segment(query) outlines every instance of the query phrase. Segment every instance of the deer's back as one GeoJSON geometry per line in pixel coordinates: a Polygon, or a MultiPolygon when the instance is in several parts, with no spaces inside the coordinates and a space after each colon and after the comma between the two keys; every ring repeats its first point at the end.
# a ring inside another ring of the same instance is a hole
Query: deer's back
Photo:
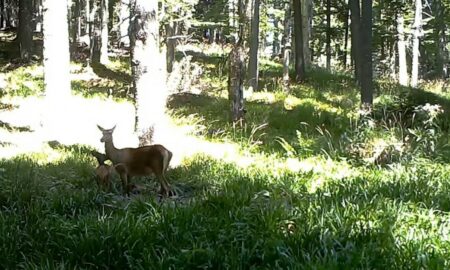
{"type": "Polygon", "coordinates": [[[151,145],[137,148],[127,148],[121,149],[122,157],[122,161],[119,163],[125,163],[127,167],[129,175],[147,175],[158,170],[163,167],[164,157],[168,151],[164,146],[160,145],[151,145]]]}

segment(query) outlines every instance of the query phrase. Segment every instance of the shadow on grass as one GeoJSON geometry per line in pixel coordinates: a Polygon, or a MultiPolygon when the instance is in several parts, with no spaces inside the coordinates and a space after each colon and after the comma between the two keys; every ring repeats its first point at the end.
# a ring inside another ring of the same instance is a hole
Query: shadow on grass
{"type": "MultiPolygon", "coordinates": [[[[88,156],[73,150],[64,161],[41,165],[27,158],[0,160],[2,188],[0,192],[0,239],[0,254],[4,258],[0,263],[5,270],[27,264],[32,268],[64,265],[68,268],[110,267],[124,269],[182,269],[205,268],[223,269],[278,268],[287,269],[296,268],[300,265],[305,268],[337,269],[362,268],[366,269],[439,268],[446,266],[448,254],[438,246],[446,244],[439,233],[445,217],[430,221],[415,218],[421,208],[407,208],[401,203],[403,190],[404,185],[369,184],[363,178],[348,182],[332,181],[314,193],[307,193],[305,186],[310,180],[309,175],[287,173],[280,175],[275,182],[270,172],[246,171],[233,165],[206,158],[197,158],[171,171],[170,178],[174,184],[182,183],[193,188],[193,199],[183,204],[170,200],[160,203],[146,195],[129,199],[97,191],[90,178],[93,168],[88,156]],[[423,231],[427,236],[410,241],[403,237],[412,230],[423,231]]],[[[416,194],[417,201],[428,201],[425,191],[416,194]]],[[[422,207],[433,207],[426,203],[422,207]]]]}
{"type": "Polygon", "coordinates": [[[31,128],[26,126],[16,126],[9,124],[11,123],[4,122],[0,120],[0,128],[3,128],[9,131],[22,132],[32,132],[31,128]]]}
{"type": "Polygon", "coordinates": [[[28,61],[24,61],[20,59],[19,40],[15,38],[16,34],[14,31],[0,31],[0,72],[8,72],[13,71],[18,68],[27,66],[35,64],[36,59],[42,59],[43,43],[42,36],[39,34],[34,34],[32,54],[31,58],[34,60],[28,61]]]}
{"type": "Polygon", "coordinates": [[[187,94],[180,94],[172,96],[168,104],[177,114],[182,116],[197,115],[207,127],[207,136],[218,134],[228,134],[233,141],[240,142],[245,141],[251,137],[262,142],[261,147],[262,151],[284,153],[285,151],[276,141],[279,136],[290,142],[292,142],[297,139],[296,131],[302,127],[301,123],[307,123],[309,126],[309,132],[314,133],[316,126],[325,127],[334,131],[338,137],[347,127],[349,120],[345,114],[338,115],[336,111],[320,109],[317,104],[310,100],[306,100],[300,104],[287,109],[283,101],[279,101],[269,104],[263,101],[253,101],[244,103],[247,111],[246,118],[247,128],[243,130],[237,129],[229,122],[229,104],[227,99],[203,95],[187,94]]]}
{"type": "Polygon", "coordinates": [[[105,78],[114,81],[118,81],[122,83],[125,83],[130,84],[132,80],[132,77],[128,74],[127,73],[113,70],[99,63],[92,63],[92,67],[95,74],[102,78],[105,78]]]}

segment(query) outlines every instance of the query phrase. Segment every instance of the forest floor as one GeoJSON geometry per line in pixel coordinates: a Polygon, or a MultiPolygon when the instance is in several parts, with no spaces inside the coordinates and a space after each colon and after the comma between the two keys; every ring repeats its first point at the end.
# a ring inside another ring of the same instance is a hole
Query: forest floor
{"type": "Polygon", "coordinates": [[[157,181],[140,178],[134,180],[141,188],[139,193],[130,197],[122,197],[119,181],[116,177],[112,193],[97,189],[93,175],[96,164],[89,150],[102,150],[97,124],[107,127],[117,124],[115,140],[120,147],[137,145],[133,131],[134,111],[128,91],[129,77],[127,60],[122,58],[113,59],[109,66],[94,66],[91,72],[75,62],[71,69],[73,93],[60,128],[48,134],[42,127],[42,116],[45,112],[41,63],[9,65],[1,70],[0,87],[4,88],[0,101],[0,241],[1,268],[99,268],[190,269],[194,268],[237,269],[261,268],[274,269],[346,269],[350,268],[377,269],[448,269],[450,265],[450,181],[449,121],[450,95],[429,82],[420,89],[403,88],[387,80],[377,80],[375,106],[372,116],[359,117],[357,88],[349,75],[337,73],[333,74],[315,68],[301,85],[293,84],[289,93],[281,92],[281,66],[273,61],[261,61],[261,90],[246,94],[246,122],[242,128],[229,123],[226,83],[226,63],[222,55],[204,50],[184,52],[192,57],[187,74],[173,87],[168,105],[170,120],[167,136],[160,140],[176,155],[168,176],[177,196],[161,200],[156,196],[157,181]]]}

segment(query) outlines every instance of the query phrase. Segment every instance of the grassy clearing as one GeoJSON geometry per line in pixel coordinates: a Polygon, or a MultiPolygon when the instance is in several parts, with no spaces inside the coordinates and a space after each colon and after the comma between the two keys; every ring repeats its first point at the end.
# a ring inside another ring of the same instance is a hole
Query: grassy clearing
{"type": "MultiPolygon", "coordinates": [[[[215,67],[221,64],[220,56],[210,59],[206,57],[198,58],[208,77],[199,84],[212,85],[211,90],[200,94],[174,94],[169,103],[171,116],[178,125],[190,125],[191,133],[200,138],[216,142],[235,143],[240,147],[239,155],[228,159],[218,159],[204,155],[191,156],[179,166],[170,170],[168,178],[180,196],[160,201],[155,194],[158,186],[154,180],[138,179],[134,180],[142,188],[140,193],[129,198],[121,197],[119,180],[115,179],[116,188],[111,194],[98,190],[93,177],[94,159],[89,153],[91,148],[83,145],[47,147],[41,152],[0,160],[0,257],[0,268],[10,269],[63,268],[184,269],[202,268],[225,269],[381,269],[448,269],[450,265],[450,196],[450,166],[448,162],[448,115],[420,105],[439,104],[447,112],[449,102],[445,94],[421,90],[402,89],[386,81],[378,81],[375,116],[362,119],[357,119],[358,95],[352,79],[346,75],[330,74],[319,70],[309,73],[309,78],[303,85],[293,85],[291,93],[284,93],[279,90],[277,79],[271,79],[279,73],[279,65],[265,61],[262,66],[263,78],[262,90],[247,96],[247,123],[243,129],[228,124],[227,104],[223,87],[225,78],[215,67]]],[[[82,92],[90,85],[92,95],[112,95],[122,100],[128,96],[120,85],[126,86],[127,76],[120,61],[98,74],[102,85],[96,84],[94,80],[80,80],[78,89],[82,92]],[[107,94],[108,86],[118,90],[107,94]]],[[[20,84],[27,78],[7,73],[20,84]]]]}

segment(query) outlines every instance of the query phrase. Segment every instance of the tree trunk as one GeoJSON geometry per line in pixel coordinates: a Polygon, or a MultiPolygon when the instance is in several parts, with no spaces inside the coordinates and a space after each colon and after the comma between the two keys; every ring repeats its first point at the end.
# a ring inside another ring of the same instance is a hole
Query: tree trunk
{"type": "Polygon", "coordinates": [[[326,0],[326,46],[326,69],[330,71],[331,69],[331,0],[326,0]]]}
{"type": "Polygon", "coordinates": [[[258,71],[258,59],[259,37],[259,20],[260,0],[253,0],[254,7],[253,8],[253,14],[251,24],[250,52],[249,53],[248,75],[249,87],[250,92],[258,90],[258,78],[259,80],[258,71]]]}
{"type": "Polygon", "coordinates": [[[343,64],[345,70],[347,68],[348,48],[349,26],[349,16],[350,14],[348,6],[347,5],[346,12],[344,26],[345,31],[344,38],[344,45],[343,60],[343,64]]]}
{"type": "Polygon", "coordinates": [[[397,46],[398,44],[399,72],[398,76],[399,84],[405,86],[409,85],[408,84],[408,74],[407,70],[406,51],[406,45],[404,31],[404,18],[402,13],[398,14],[397,22],[398,40],[397,46]]]}
{"type": "Polygon", "coordinates": [[[291,21],[292,17],[291,2],[286,2],[285,5],[284,29],[283,38],[283,74],[283,89],[285,92],[289,92],[290,88],[290,84],[289,71],[291,56],[291,46],[292,48],[291,39],[291,21]]]}
{"type": "Polygon", "coordinates": [[[311,52],[309,42],[310,41],[311,29],[310,30],[311,25],[310,20],[311,20],[312,0],[303,0],[302,2],[301,0],[302,7],[301,5],[302,21],[302,28],[303,48],[303,52],[304,64],[305,70],[309,70],[311,66],[311,52]]]}
{"type": "Polygon", "coordinates": [[[5,11],[6,11],[5,8],[5,0],[0,0],[0,29],[4,29],[6,25],[5,18],[6,20],[5,11]]]}
{"type": "Polygon", "coordinates": [[[303,46],[302,21],[302,13],[300,0],[293,0],[294,23],[294,31],[295,53],[295,65],[296,77],[296,81],[299,82],[303,80],[305,76],[305,71],[303,50],[303,46]]]}
{"type": "Polygon", "coordinates": [[[173,64],[175,60],[176,44],[176,39],[174,38],[176,31],[176,23],[171,21],[171,22],[166,23],[166,54],[167,68],[167,72],[171,73],[173,68],[173,64]]]}
{"type": "Polygon", "coordinates": [[[131,46],[130,45],[129,33],[130,19],[130,0],[122,0],[120,3],[120,22],[119,26],[120,40],[120,46],[127,47],[131,46]]]}
{"type": "MultiPolygon", "coordinates": [[[[90,49],[91,47],[91,38],[93,33],[92,32],[91,12],[90,5],[91,0],[85,0],[85,9],[86,25],[88,38],[86,39],[85,39],[87,47],[88,48],[90,49]]],[[[90,54],[88,59],[87,57],[87,66],[90,67],[91,60],[91,56],[90,54]]]]}
{"type": "Polygon", "coordinates": [[[231,120],[234,124],[238,122],[242,124],[245,115],[244,104],[244,81],[246,68],[245,67],[245,51],[243,43],[245,43],[245,35],[244,22],[246,22],[246,8],[244,4],[244,0],[237,0],[237,13],[239,29],[238,30],[237,43],[235,43],[229,55],[229,70],[228,87],[229,99],[231,103],[231,120]]]}
{"type": "Polygon", "coordinates": [[[109,6],[108,1],[110,0],[101,0],[101,38],[100,59],[100,63],[106,66],[109,62],[108,51],[108,43],[109,33],[108,29],[109,13],[109,6]]]}
{"type": "Polygon", "coordinates": [[[362,25],[361,41],[360,44],[362,44],[362,58],[363,62],[361,66],[362,67],[361,78],[361,102],[362,108],[371,108],[373,103],[373,82],[372,59],[372,0],[362,0],[362,17],[361,21],[362,25]]]}
{"type": "Polygon", "coordinates": [[[67,17],[67,0],[45,0],[44,5],[44,52],[44,79],[46,95],[53,98],[56,100],[60,97],[66,97],[70,95],[71,88],[69,72],[70,68],[68,24],[67,17]]]}
{"type": "Polygon", "coordinates": [[[237,42],[238,36],[238,25],[237,21],[238,21],[236,13],[237,15],[238,11],[238,0],[229,0],[228,2],[229,22],[230,35],[232,40],[231,43],[236,42],[237,42]]]}
{"type": "Polygon", "coordinates": [[[445,15],[444,13],[445,9],[440,1],[433,1],[432,6],[433,14],[435,14],[434,36],[435,46],[435,68],[437,72],[438,77],[442,79],[446,79],[447,75],[445,64],[447,62],[446,57],[446,47],[447,43],[445,29],[446,31],[445,19],[445,15]]]}
{"type": "Polygon", "coordinates": [[[72,38],[71,39],[73,43],[78,43],[79,41],[81,29],[81,17],[80,4],[80,0],[74,0],[74,3],[72,7],[72,21],[71,34],[72,38]]]}
{"type": "Polygon", "coordinates": [[[32,20],[32,1],[28,0],[19,0],[19,32],[18,32],[20,47],[20,55],[21,59],[28,61],[30,59],[32,52],[33,39],[32,20]]]}
{"type": "Polygon", "coordinates": [[[240,43],[235,45],[230,53],[229,60],[229,71],[230,69],[228,87],[229,95],[229,99],[231,102],[231,119],[233,123],[236,123],[244,120],[244,116],[245,112],[244,107],[244,95],[243,91],[244,87],[245,67],[245,53],[240,43]]]}
{"type": "Polygon", "coordinates": [[[273,36],[272,55],[274,57],[278,56],[280,52],[279,33],[279,21],[277,17],[273,18],[273,28],[274,26],[273,36]]]}
{"type": "Polygon", "coordinates": [[[131,62],[133,79],[135,90],[136,120],[136,130],[139,137],[140,145],[150,144],[154,140],[158,140],[158,134],[165,118],[165,113],[167,94],[165,82],[165,58],[160,56],[159,47],[159,32],[158,9],[158,0],[133,0],[131,8],[131,33],[130,37],[132,46],[132,57],[131,62]]]}
{"type": "Polygon", "coordinates": [[[362,68],[361,65],[361,46],[360,42],[361,38],[360,39],[361,33],[361,23],[360,0],[349,0],[349,4],[351,13],[351,35],[352,55],[354,62],[354,66],[355,80],[359,83],[361,83],[360,73],[362,68]]]}
{"type": "Polygon", "coordinates": [[[417,87],[418,83],[419,67],[419,56],[420,52],[419,50],[420,42],[420,38],[422,35],[422,0],[415,0],[415,18],[413,28],[413,43],[412,52],[413,56],[412,63],[411,86],[413,87],[417,87]]]}

